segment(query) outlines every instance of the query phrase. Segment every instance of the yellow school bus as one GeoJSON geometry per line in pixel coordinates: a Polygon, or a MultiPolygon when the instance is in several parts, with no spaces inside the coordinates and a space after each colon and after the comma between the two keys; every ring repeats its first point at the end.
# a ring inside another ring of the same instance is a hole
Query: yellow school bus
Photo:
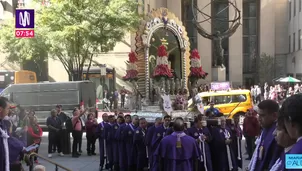
{"type": "Polygon", "coordinates": [[[0,92],[9,85],[12,84],[32,83],[37,83],[37,77],[35,72],[26,70],[15,71],[1,70],[0,71],[0,92]]]}
{"type": "MultiPolygon", "coordinates": [[[[214,107],[216,108],[222,113],[226,116],[229,116],[229,118],[233,118],[234,115],[244,115],[247,111],[248,109],[252,108],[253,105],[250,92],[249,90],[228,90],[230,91],[203,92],[198,94],[201,98],[203,102],[204,106],[204,109],[207,110],[210,106],[209,107],[210,102],[214,102],[214,107]],[[242,95],[245,99],[240,103],[242,95]]],[[[194,107],[192,103],[192,99],[190,99],[188,103],[188,107],[191,112],[194,108],[194,107]]]]}

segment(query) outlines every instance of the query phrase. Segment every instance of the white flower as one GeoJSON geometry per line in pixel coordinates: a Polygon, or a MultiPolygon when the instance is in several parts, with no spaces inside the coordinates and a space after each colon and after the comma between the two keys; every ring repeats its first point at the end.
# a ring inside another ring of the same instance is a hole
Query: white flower
{"type": "Polygon", "coordinates": [[[137,65],[133,63],[129,63],[127,67],[127,70],[137,70],[137,65]]]}
{"type": "Polygon", "coordinates": [[[169,64],[168,59],[169,58],[165,56],[163,57],[157,57],[156,63],[158,64],[156,65],[168,65],[169,64]]]}
{"type": "Polygon", "coordinates": [[[197,59],[193,58],[192,60],[191,58],[191,67],[196,67],[197,68],[201,67],[201,63],[199,59],[197,59]]]}

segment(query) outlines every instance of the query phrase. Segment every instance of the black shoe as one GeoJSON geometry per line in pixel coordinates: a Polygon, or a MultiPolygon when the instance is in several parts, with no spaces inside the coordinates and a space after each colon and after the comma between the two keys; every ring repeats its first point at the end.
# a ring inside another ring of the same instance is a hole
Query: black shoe
{"type": "Polygon", "coordinates": [[[77,152],[76,155],[81,156],[81,153],[77,152]]]}
{"type": "Polygon", "coordinates": [[[73,154],[72,157],[75,158],[79,158],[79,155],[73,154]]]}
{"type": "Polygon", "coordinates": [[[94,155],[98,155],[94,152],[90,154],[94,155]]]}
{"type": "Polygon", "coordinates": [[[88,152],[88,156],[91,156],[93,154],[89,153],[88,152]]]}
{"type": "Polygon", "coordinates": [[[244,160],[251,160],[251,158],[249,157],[244,160]]]}

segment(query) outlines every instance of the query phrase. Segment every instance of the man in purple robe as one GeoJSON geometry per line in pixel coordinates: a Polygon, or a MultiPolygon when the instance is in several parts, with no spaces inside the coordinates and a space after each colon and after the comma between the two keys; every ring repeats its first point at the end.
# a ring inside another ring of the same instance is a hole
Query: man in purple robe
{"type": "Polygon", "coordinates": [[[129,171],[135,170],[136,166],[136,156],[133,154],[137,153],[133,150],[135,150],[133,147],[133,137],[138,126],[139,119],[137,115],[133,115],[132,118],[132,123],[129,124],[125,127],[124,132],[124,138],[126,145],[126,149],[127,159],[127,167],[129,171]]]}
{"type": "MultiPolygon", "coordinates": [[[[302,109],[302,94],[297,94],[291,96],[284,101],[280,110],[279,113],[284,119],[284,123],[287,133],[288,131],[289,136],[291,139],[295,139],[297,140],[290,151],[289,151],[285,154],[302,154],[302,117],[301,113],[302,109]]],[[[302,169],[285,169],[288,171],[302,171],[302,169]]],[[[283,165],[285,165],[285,161],[283,161],[283,165]]]]}
{"type": "Polygon", "coordinates": [[[118,140],[117,140],[115,135],[118,130],[120,126],[120,125],[124,124],[124,118],[122,116],[118,116],[116,120],[116,123],[114,123],[110,130],[109,135],[109,139],[113,140],[112,141],[113,153],[113,160],[114,170],[119,170],[119,151],[118,140]]]}
{"type": "Polygon", "coordinates": [[[154,125],[150,126],[147,130],[146,138],[145,139],[145,143],[148,148],[148,155],[149,153],[148,158],[149,166],[151,165],[153,158],[152,152],[153,153],[151,149],[152,149],[151,147],[152,139],[154,135],[156,128],[157,128],[161,125],[162,119],[163,118],[158,117],[160,118],[156,118],[155,121],[154,125]]]}
{"type": "MultiPolygon", "coordinates": [[[[171,121],[171,116],[167,115],[164,118],[163,124],[154,130],[154,132],[151,143],[151,151],[150,155],[152,155],[153,157],[151,158],[154,158],[154,156],[153,155],[159,144],[163,137],[165,137],[167,135],[167,131],[169,128],[171,121]]],[[[150,165],[151,168],[151,170],[154,165],[154,159],[150,165]]]]}
{"type": "Polygon", "coordinates": [[[219,118],[217,118],[221,121],[220,126],[214,127],[211,129],[212,133],[212,138],[211,148],[212,152],[213,170],[222,171],[236,171],[239,169],[238,168],[235,156],[233,151],[231,147],[232,140],[231,137],[231,132],[226,126],[226,119],[223,117],[219,118]]]}
{"type": "Polygon", "coordinates": [[[127,156],[127,150],[126,146],[125,133],[126,135],[125,129],[128,124],[130,124],[131,120],[131,116],[129,115],[125,115],[125,123],[121,124],[116,132],[115,136],[117,141],[118,141],[119,157],[118,162],[119,160],[119,170],[122,171],[126,171],[127,169],[127,165],[128,161],[127,156]]]}
{"type": "Polygon", "coordinates": [[[194,121],[194,126],[188,129],[188,135],[194,138],[198,144],[201,154],[200,160],[198,163],[198,170],[203,171],[213,171],[212,164],[210,147],[208,143],[211,141],[211,135],[209,129],[207,128],[206,121],[201,119],[201,118],[196,117],[194,121]]]}
{"type": "Polygon", "coordinates": [[[109,117],[108,115],[108,125],[109,123],[107,137],[106,141],[107,149],[107,154],[108,164],[107,169],[111,170],[113,169],[114,159],[113,155],[114,151],[114,146],[113,142],[114,140],[112,136],[111,131],[114,130],[115,118],[115,116],[114,115],[110,115],[109,117]]]}
{"type": "Polygon", "coordinates": [[[110,130],[110,126],[108,122],[108,114],[106,113],[105,112],[102,116],[103,121],[100,123],[99,124],[96,131],[97,136],[99,140],[99,146],[100,160],[99,169],[100,171],[103,170],[104,165],[106,161],[106,163],[105,167],[109,168],[108,167],[108,156],[107,147],[108,131],[110,130]]]}
{"type": "Polygon", "coordinates": [[[231,125],[231,136],[232,141],[231,145],[232,149],[234,152],[238,168],[242,168],[242,156],[241,145],[242,137],[243,133],[241,128],[239,124],[239,115],[235,115],[234,118],[233,123],[231,125]]]}
{"type": "Polygon", "coordinates": [[[8,131],[5,124],[4,124],[3,120],[8,114],[9,110],[9,106],[8,101],[6,98],[2,97],[0,97],[0,171],[9,171],[9,155],[8,138],[9,138],[8,131]]]}
{"type": "Polygon", "coordinates": [[[139,126],[136,130],[134,136],[134,146],[136,154],[134,157],[135,157],[137,165],[136,170],[139,171],[143,171],[145,167],[146,169],[148,166],[148,149],[144,142],[146,133],[147,122],[145,118],[140,118],[139,121],[139,126]]]}
{"type": "Polygon", "coordinates": [[[276,128],[277,113],[279,109],[279,107],[278,103],[272,100],[264,100],[258,104],[258,110],[259,120],[260,124],[263,129],[261,134],[256,148],[253,155],[250,166],[250,171],[261,171],[270,170],[276,161],[279,157],[283,150],[283,148],[278,145],[275,140],[273,133],[276,128]]]}
{"type": "Polygon", "coordinates": [[[197,165],[200,158],[200,152],[197,146],[195,139],[189,136],[184,133],[185,124],[182,118],[176,118],[175,123],[174,121],[173,128],[174,132],[170,135],[163,138],[159,145],[154,154],[156,157],[155,164],[151,171],[193,171],[194,165],[197,165]]]}
{"type": "Polygon", "coordinates": [[[9,153],[10,169],[13,170],[21,170],[22,166],[21,162],[20,161],[20,156],[23,155],[23,151],[26,145],[23,141],[21,141],[18,139],[14,137],[9,137],[8,141],[9,147],[9,153]]]}

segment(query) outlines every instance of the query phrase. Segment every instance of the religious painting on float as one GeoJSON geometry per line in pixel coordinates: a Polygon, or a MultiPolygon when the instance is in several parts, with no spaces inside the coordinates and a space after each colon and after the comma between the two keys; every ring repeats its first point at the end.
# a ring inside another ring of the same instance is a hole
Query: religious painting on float
{"type": "Polygon", "coordinates": [[[152,75],[156,66],[156,59],[158,48],[160,45],[164,45],[167,49],[168,57],[169,68],[173,74],[173,77],[181,79],[182,69],[181,51],[180,48],[179,43],[176,36],[171,31],[164,28],[158,28],[160,29],[156,30],[151,39],[149,53],[150,54],[149,59],[149,74],[152,75]]]}

